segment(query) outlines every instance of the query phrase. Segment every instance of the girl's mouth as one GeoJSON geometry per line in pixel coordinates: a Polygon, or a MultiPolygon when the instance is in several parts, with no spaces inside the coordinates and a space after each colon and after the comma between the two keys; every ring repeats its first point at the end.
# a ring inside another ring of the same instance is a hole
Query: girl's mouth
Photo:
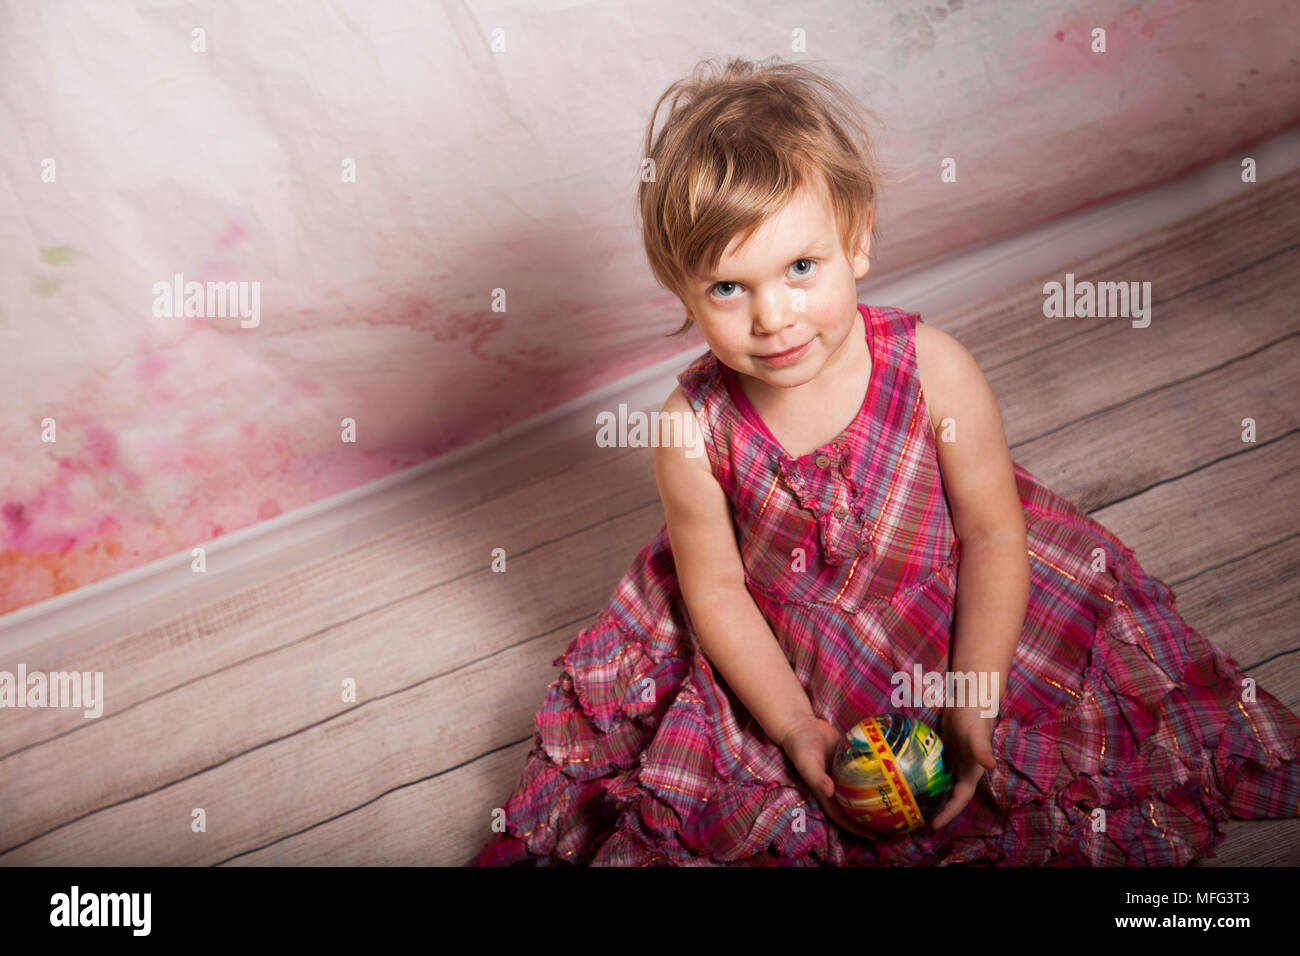
{"type": "Polygon", "coordinates": [[[759,356],[760,360],[775,367],[783,367],[796,363],[806,354],[812,344],[812,340],[802,345],[784,352],[768,355],[759,356]]]}

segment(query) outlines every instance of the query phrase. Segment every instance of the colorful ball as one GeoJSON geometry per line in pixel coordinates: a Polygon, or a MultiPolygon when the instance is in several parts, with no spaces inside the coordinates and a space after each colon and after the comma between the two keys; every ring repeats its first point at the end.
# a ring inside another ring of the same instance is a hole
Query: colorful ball
{"type": "Polygon", "coordinates": [[[903,833],[919,829],[939,811],[953,785],[953,779],[943,756],[943,744],[938,734],[924,722],[901,714],[884,714],[865,718],[848,731],[833,761],[832,777],[835,783],[835,797],[851,819],[873,832],[885,834],[903,833]]]}

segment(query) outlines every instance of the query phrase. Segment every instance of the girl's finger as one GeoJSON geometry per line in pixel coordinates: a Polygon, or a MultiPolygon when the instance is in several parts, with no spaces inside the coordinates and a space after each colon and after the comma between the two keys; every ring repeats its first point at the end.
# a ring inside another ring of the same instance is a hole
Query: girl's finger
{"type": "Polygon", "coordinates": [[[961,779],[955,787],[939,813],[934,819],[931,825],[932,829],[940,829],[950,821],[964,806],[965,801],[963,794],[965,781],[961,779]]]}

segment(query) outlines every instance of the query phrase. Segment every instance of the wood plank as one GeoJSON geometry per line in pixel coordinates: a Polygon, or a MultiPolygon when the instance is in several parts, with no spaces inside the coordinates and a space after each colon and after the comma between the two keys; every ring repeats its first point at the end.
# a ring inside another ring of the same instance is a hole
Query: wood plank
{"type": "Polygon", "coordinates": [[[1150,280],[1155,301],[1161,308],[1200,287],[1231,278],[1272,255],[1300,243],[1300,171],[1294,171],[1270,183],[1244,187],[1241,197],[1116,245],[1080,261],[1063,262],[1058,268],[951,314],[924,317],[961,340],[986,370],[1054,345],[1074,334],[1068,320],[1050,321],[1042,319],[1043,286],[1046,281],[1062,281],[1066,272],[1091,281],[1150,280]],[[1040,321],[1025,323],[1024,318],[1037,316],[1040,321]]]}
{"type": "Polygon", "coordinates": [[[229,860],[227,866],[322,866],[326,865],[461,866],[488,840],[491,809],[503,805],[532,747],[531,738],[503,747],[470,763],[402,788],[347,814],[324,821],[310,830],[288,836],[279,842],[229,860]]]}
{"type": "Polygon", "coordinates": [[[1224,649],[1248,672],[1267,659],[1279,654],[1292,654],[1293,658],[1287,665],[1291,671],[1300,670],[1300,637],[1296,630],[1296,601],[1295,582],[1300,579],[1300,533],[1293,533],[1278,541],[1262,545],[1236,559],[1225,558],[1224,562],[1187,577],[1165,582],[1175,589],[1177,607],[1181,615],[1205,637],[1224,649]]]}
{"type": "Polygon", "coordinates": [[[1300,390],[1300,334],[1291,333],[1278,341],[1185,380],[1155,387],[1136,397],[1077,419],[1040,436],[1013,444],[1012,457],[1059,494],[1089,512],[1220,459],[1253,450],[1261,443],[1300,428],[1300,405],[1291,396],[1300,390]],[[1243,443],[1241,421],[1247,417],[1255,419],[1257,445],[1243,443]]]}
{"type": "MultiPolygon", "coordinates": [[[[467,566],[486,566],[493,546],[505,547],[508,556],[524,553],[548,541],[646,505],[655,492],[650,448],[596,448],[591,436],[571,442],[550,468],[536,475],[520,470],[499,493],[449,507],[381,536],[330,555],[124,639],[78,653],[49,669],[105,672],[106,720],[154,697],[289,644],[457,579],[467,566]]],[[[89,726],[80,711],[49,708],[21,711],[21,719],[0,721],[0,777],[7,757],[27,747],[89,726]]],[[[602,548],[600,555],[607,563],[627,565],[621,553],[609,551],[609,536],[598,535],[589,546],[602,548]]],[[[2,668],[14,671],[17,662],[8,662],[2,668]]]]}
{"type": "MultiPolygon", "coordinates": [[[[274,856],[287,844],[271,842],[301,831],[308,842],[320,839],[323,820],[347,817],[389,793],[417,788],[478,756],[467,730],[482,727],[490,732],[528,722],[545,696],[545,683],[536,680],[572,640],[571,624],[491,654],[474,664],[399,693],[375,697],[336,716],[137,798],[75,821],[0,857],[4,865],[208,865],[231,860],[243,852],[260,847],[274,856]],[[191,809],[205,808],[209,828],[205,834],[188,834],[191,809]],[[536,687],[536,693],[520,692],[523,687],[536,687]]],[[[462,797],[424,804],[418,813],[433,827],[447,827],[446,815],[460,812],[483,818],[483,804],[462,797]]],[[[374,844],[372,862],[382,862],[384,854],[426,846],[412,837],[409,826],[374,844]]]]}
{"type": "Polygon", "coordinates": [[[1300,866],[1300,819],[1256,820],[1229,819],[1223,826],[1224,840],[1215,850],[1215,857],[1198,860],[1190,865],[1207,868],[1216,867],[1300,866]]]}
{"type": "Polygon", "coordinates": [[[1227,557],[1244,554],[1294,533],[1295,520],[1279,520],[1279,508],[1284,515],[1300,498],[1300,433],[1293,433],[1205,467],[1093,512],[1091,516],[1132,548],[1144,570],[1162,580],[1185,578],[1222,562],[1227,557]]]}
{"type": "MultiPolygon", "coordinates": [[[[374,702],[389,697],[405,700],[409,691],[436,685],[438,676],[482,659],[522,641],[521,636],[569,626],[603,605],[627,565],[608,561],[604,542],[633,538],[648,540],[662,525],[662,510],[656,505],[604,523],[582,535],[558,539],[510,558],[504,575],[481,567],[454,581],[206,677],[183,688],[154,697],[113,718],[86,722],[87,727],[12,755],[4,760],[9,808],[0,824],[0,851],[27,847],[35,837],[61,845],[59,825],[127,799],[152,807],[167,786],[234,763],[231,773],[249,773],[250,785],[229,784],[237,792],[262,792],[262,805],[281,806],[284,800],[273,763],[261,777],[255,770],[278,741],[297,749],[300,737],[320,725],[335,734],[336,747],[351,739],[340,727],[353,726],[352,713],[377,713],[374,702]],[[347,677],[356,681],[359,704],[342,702],[339,683],[347,677]],[[69,768],[86,768],[70,786],[69,768]]],[[[443,728],[455,732],[462,761],[495,746],[445,720],[436,698],[421,713],[427,734],[438,740],[443,728]]],[[[319,808],[330,804],[335,783],[327,773],[301,784],[314,795],[305,806],[319,808]]],[[[368,780],[385,780],[391,771],[379,765],[360,774],[368,780]]],[[[363,754],[374,726],[368,724],[356,742],[363,754]]],[[[534,707],[545,694],[527,694],[534,707]]],[[[0,852],[0,862],[8,863],[13,853],[0,852]]]]}
{"type": "MultiPolygon", "coordinates": [[[[1232,281],[1199,287],[1155,315],[1149,328],[1136,329],[1123,319],[1043,319],[1021,314],[1025,323],[1045,328],[1057,323],[1070,323],[1074,333],[1055,344],[1004,363],[984,366],[985,376],[1002,406],[1008,442],[1013,444],[1042,435],[1062,425],[1130,401],[1163,386],[1204,373],[1300,332],[1300,318],[1290,300],[1294,275],[1300,272],[1300,246],[1249,268],[1232,281]]],[[[1206,416],[1190,410],[1180,425],[1185,429],[1201,428],[1206,416]]],[[[1213,404],[1207,409],[1227,417],[1229,411],[1213,404]]],[[[1292,370],[1285,378],[1293,381],[1297,373],[1292,370]]]]}

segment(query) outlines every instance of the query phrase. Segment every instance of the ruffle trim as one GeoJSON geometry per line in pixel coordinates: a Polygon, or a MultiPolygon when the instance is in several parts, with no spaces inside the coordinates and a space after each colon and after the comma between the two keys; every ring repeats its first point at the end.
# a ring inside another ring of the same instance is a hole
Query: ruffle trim
{"type": "Polygon", "coordinates": [[[546,702],[535,720],[543,749],[556,765],[589,764],[582,776],[602,775],[625,760],[626,751],[609,747],[612,742],[623,746],[630,731],[647,741],[673,701],[676,689],[689,671],[691,662],[682,651],[666,653],[623,626],[604,609],[595,624],[572,641],[569,650],[551,663],[564,669],[559,678],[550,685],[546,702]]]}
{"type": "Polygon", "coordinates": [[[471,861],[471,865],[578,863],[604,865],[820,865],[834,860],[834,844],[820,807],[802,789],[777,783],[729,780],[711,764],[705,770],[705,797],[672,788],[643,757],[656,732],[669,732],[664,718],[698,733],[709,726],[702,703],[687,679],[693,664],[686,653],[662,654],[603,612],[599,620],[554,663],[564,667],[536,718],[537,732],[521,781],[506,807],[506,832],[497,834],[471,861]],[[747,837],[739,843],[720,851],[709,842],[722,821],[747,837]]]}

